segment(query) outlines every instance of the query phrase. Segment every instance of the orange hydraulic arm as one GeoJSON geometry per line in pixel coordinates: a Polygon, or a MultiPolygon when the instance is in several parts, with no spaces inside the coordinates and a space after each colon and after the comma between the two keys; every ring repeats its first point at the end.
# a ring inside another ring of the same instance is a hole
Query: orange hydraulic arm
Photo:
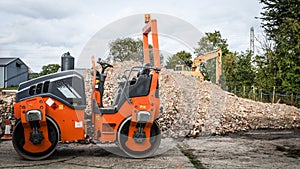
{"type": "Polygon", "coordinates": [[[220,49],[217,51],[206,53],[197,57],[194,59],[192,67],[198,67],[201,62],[204,62],[214,58],[216,58],[216,82],[218,85],[220,77],[222,73],[222,50],[220,49]]]}
{"type": "Polygon", "coordinates": [[[144,57],[144,63],[150,63],[149,48],[148,35],[151,31],[152,33],[153,53],[154,61],[154,67],[161,68],[160,60],[159,47],[158,40],[157,23],[156,19],[152,19],[150,18],[150,14],[145,14],[145,21],[146,25],[144,26],[142,30],[143,34],[143,39],[144,57]]]}

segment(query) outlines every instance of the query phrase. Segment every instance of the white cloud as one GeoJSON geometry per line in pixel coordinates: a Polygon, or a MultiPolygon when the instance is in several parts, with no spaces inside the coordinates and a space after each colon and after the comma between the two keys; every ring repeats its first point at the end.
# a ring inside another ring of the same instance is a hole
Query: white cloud
{"type": "MultiPolygon", "coordinates": [[[[168,0],[160,1],[156,0],[152,1],[145,1],[135,0],[129,1],[117,0],[107,1],[101,0],[87,1],[61,1],[57,0],[49,1],[36,1],[32,0],[18,1],[2,0],[0,3],[0,56],[17,56],[22,58],[35,71],[40,71],[41,66],[50,63],[60,63],[60,56],[65,52],[70,51],[73,56],[78,57],[85,45],[93,35],[103,28],[119,19],[135,14],[152,13],[158,13],[170,15],[188,22],[202,32],[212,32],[218,29],[228,41],[230,49],[238,51],[247,49],[249,45],[249,30],[251,26],[254,26],[256,32],[261,31],[259,27],[259,21],[253,18],[258,15],[261,10],[261,6],[257,1],[249,0],[228,0],[224,1],[216,0],[207,1],[191,0],[180,1],[168,0]]],[[[176,31],[182,30],[186,30],[184,26],[174,24],[172,20],[158,20],[158,24],[169,24],[168,35],[176,35],[176,31]],[[174,26],[172,30],[172,23],[174,26]]],[[[135,29],[140,30],[140,26],[144,23],[138,18],[137,21],[129,23],[128,25],[120,25],[124,31],[135,29]]],[[[160,44],[164,51],[175,51],[180,47],[174,43],[165,43],[168,41],[163,40],[160,44]]],[[[197,40],[201,37],[195,37],[187,30],[184,36],[190,36],[197,40]]],[[[105,37],[111,37],[115,30],[108,30],[105,37]]],[[[159,31],[168,32],[162,26],[159,31]]]]}
{"type": "Polygon", "coordinates": [[[0,7],[2,11],[2,12],[9,13],[15,15],[21,16],[22,17],[26,17],[38,19],[56,19],[65,18],[73,15],[77,12],[73,10],[76,9],[80,9],[76,4],[71,1],[60,1],[56,0],[50,1],[40,1],[30,0],[26,0],[24,1],[1,1],[0,3],[0,7]]]}

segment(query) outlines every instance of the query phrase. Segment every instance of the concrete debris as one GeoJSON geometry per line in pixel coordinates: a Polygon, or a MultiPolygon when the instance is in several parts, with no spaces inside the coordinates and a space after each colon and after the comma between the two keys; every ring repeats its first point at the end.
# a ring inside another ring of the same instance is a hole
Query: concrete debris
{"type": "Polygon", "coordinates": [[[2,136],[4,134],[5,128],[6,119],[10,119],[11,129],[12,132],[13,127],[15,124],[15,120],[13,120],[12,109],[13,111],[13,105],[15,97],[15,94],[13,93],[5,94],[0,93],[0,136],[2,136]]]}
{"type": "MultiPolygon", "coordinates": [[[[263,103],[254,101],[248,99],[240,98],[233,94],[222,90],[219,86],[206,81],[201,81],[197,78],[176,73],[170,70],[163,69],[160,73],[160,94],[162,111],[161,116],[158,120],[162,130],[163,137],[170,137],[174,138],[187,137],[194,137],[212,135],[220,135],[253,129],[262,129],[267,128],[282,129],[300,127],[300,110],[295,107],[282,104],[263,103]]],[[[125,62],[114,64],[114,69],[108,69],[103,102],[104,106],[111,106],[113,101],[114,94],[117,88],[117,77],[121,76],[125,69],[131,69],[129,67],[139,65],[134,62],[125,62]]],[[[86,82],[91,81],[91,76],[87,76],[86,82]]],[[[85,91],[91,91],[90,88],[85,91]]],[[[85,87],[88,87],[87,82],[85,87]]],[[[87,92],[87,95],[91,93],[87,92]]]]}
{"type": "MultiPolygon", "coordinates": [[[[174,138],[187,137],[194,137],[212,135],[220,135],[242,131],[247,131],[251,129],[284,129],[300,127],[300,109],[295,107],[282,104],[263,103],[254,101],[248,99],[240,98],[233,94],[222,90],[219,86],[206,81],[201,81],[197,78],[176,73],[170,70],[163,69],[160,73],[160,81],[161,115],[158,121],[161,127],[163,137],[170,137],[174,138]]],[[[135,62],[113,63],[114,68],[107,69],[107,76],[105,86],[105,91],[103,101],[104,106],[112,106],[115,92],[118,86],[118,77],[121,77],[125,69],[129,69],[133,66],[140,66],[135,62]]],[[[87,106],[85,113],[86,119],[86,131],[90,136],[93,133],[91,125],[91,105],[92,77],[89,69],[83,73],[85,78],[85,82],[87,106]]],[[[1,95],[0,104],[0,121],[2,132],[5,128],[5,119],[12,117],[12,105],[14,101],[14,95],[1,95]]],[[[10,124],[15,125],[12,119],[10,124]]],[[[133,76],[138,73],[134,72],[133,76]]]]}
{"type": "Polygon", "coordinates": [[[194,137],[206,135],[220,135],[253,129],[264,129],[268,128],[277,129],[283,129],[300,127],[300,110],[295,107],[282,104],[263,103],[254,101],[248,99],[240,98],[231,93],[224,91],[218,86],[206,81],[201,82],[199,79],[192,77],[176,73],[172,71],[163,69],[160,77],[161,91],[160,89],[162,104],[164,110],[161,118],[160,119],[163,131],[170,130],[165,133],[172,133],[171,136],[182,136],[183,130],[189,130],[187,136],[194,137]]]}

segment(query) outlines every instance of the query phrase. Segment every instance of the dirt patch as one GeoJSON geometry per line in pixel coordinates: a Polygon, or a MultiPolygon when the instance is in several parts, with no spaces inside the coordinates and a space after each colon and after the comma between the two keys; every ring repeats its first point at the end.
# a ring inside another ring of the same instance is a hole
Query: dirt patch
{"type": "Polygon", "coordinates": [[[182,146],[182,144],[180,145],[179,143],[177,146],[183,155],[185,155],[190,161],[196,169],[205,169],[205,167],[204,167],[199,159],[198,160],[196,155],[194,155],[193,151],[196,151],[193,149],[187,149],[187,147],[186,146],[182,146]]]}

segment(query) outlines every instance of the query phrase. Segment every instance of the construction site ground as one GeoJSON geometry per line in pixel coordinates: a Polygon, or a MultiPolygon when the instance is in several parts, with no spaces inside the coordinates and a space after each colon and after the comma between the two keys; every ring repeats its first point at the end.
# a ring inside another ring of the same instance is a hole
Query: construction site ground
{"type": "Polygon", "coordinates": [[[280,130],[267,129],[263,130],[254,130],[246,132],[242,132],[224,136],[215,136],[191,138],[177,139],[177,141],[166,139],[163,140],[157,155],[151,158],[143,159],[132,159],[117,155],[111,152],[119,152],[117,146],[113,144],[91,144],[85,145],[76,143],[68,144],[59,144],[56,152],[49,159],[40,161],[30,161],[22,159],[14,150],[11,141],[2,141],[0,144],[0,168],[34,168],[38,169],[43,168],[131,168],[250,168],[279,168],[292,169],[299,168],[300,164],[300,129],[280,130]]]}
{"type": "MultiPolygon", "coordinates": [[[[118,147],[114,144],[81,144],[77,143],[65,144],[59,144],[55,153],[46,160],[38,161],[28,161],[21,158],[15,151],[11,141],[0,141],[0,168],[119,168],[214,168],[283,168],[288,169],[300,168],[300,109],[292,106],[275,103],[263,103],[238,97],[232,93],[224,91],[217,85],[189,76],[178,74],[173,71],[162,69],[160,79],[161,116],[158,121],[162,130],[163,139],[159,149],[154,157],[143,159],[132,159],[122,156],[118,147]]],[[[117,85],[116,79],[125,65],[134,66],[134,61],[113,66],[115,68],[109,70],[105,88],[104,103],[105,107],[112,102],[117,85]]],[[[5,94],[0,95],[0,135],[4,133],[6,119],[10,119],[15,95],[5,94]]],[[[89,72],[85,74],[86,98],[91,98],[91,77],[89,72]]],[[[86,116],[90,113],[91,106],[90,99],[87,100],[86,116]]],[[[89,121],[86,121],[86,129],[90,131],[89,121]]],[[[15,124],[15,120],[10,120],[12,128],[15,124]]]]}

